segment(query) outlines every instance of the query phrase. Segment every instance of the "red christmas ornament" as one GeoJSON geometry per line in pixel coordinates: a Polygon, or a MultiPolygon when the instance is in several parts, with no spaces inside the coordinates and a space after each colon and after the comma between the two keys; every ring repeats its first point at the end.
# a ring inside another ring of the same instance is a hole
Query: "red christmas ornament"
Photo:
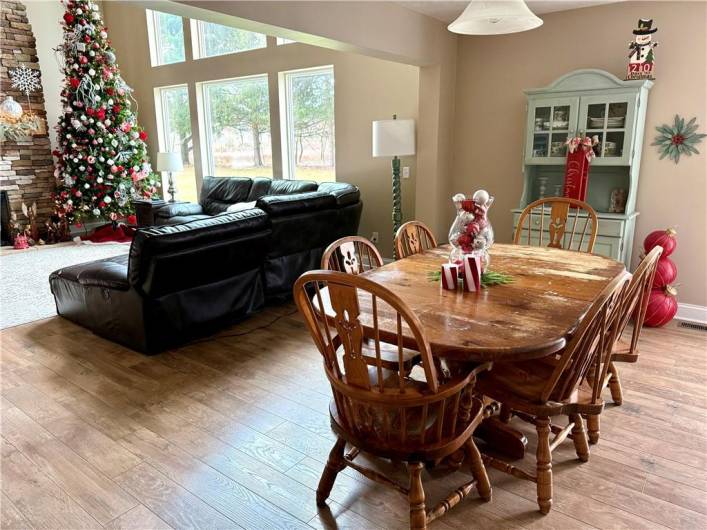
{"type": "Polygon", "coordinates": [[[674,262],[666,257],[658,260],[657,266],[653,282],[653,289],[662,289],[675,281],[677,276],[677,268],[674,262]]]}
{"type": "Polygon", "coordinates": [[[71,77],[70,82],[71,87],[75,89],[79,87],[80,83],[80,80],[77,78],[72,78],[71,77]]]}
{"type": "Polygon", "coordinates": [[[147,140],[148,136],[146,132],[144,131],[140,131],[139,136],[140,140],[145,141],[147,140]]]}
{"type": "Polygon", "coordinates": [[[650,252],[654,247],[660,245],[663,249],[662,257],[664,258],[672,254],[676,247],[677,242],[675,237],[677,233],[674,228],[669,228],[666,230],[657,230],[650,233],[644,240],[644,249],[646,253],[650,252]]]}
{"type": "Polygon", "coordinates": [[[67,12],[63,15],[63,18],[67,25],[68,24],[72,24],[74,21],[75,20],[73,15],[71,13],[67,12]]]}
{"type": "Polygon", "coordinates": [[[659,327],[664,325],[671,321],[677,313],[678,305],[676,297],[678,292],[674,287],[668,285],[661,289],[655,289],[650,292],[644,323],[647,327],[659,327]]]}

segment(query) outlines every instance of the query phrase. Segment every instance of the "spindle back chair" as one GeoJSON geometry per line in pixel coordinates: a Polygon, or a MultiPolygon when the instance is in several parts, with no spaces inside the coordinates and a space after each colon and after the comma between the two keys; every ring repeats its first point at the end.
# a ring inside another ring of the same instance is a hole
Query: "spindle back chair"
{"type": "MultiPolygon", "coordinates": [[[[339,239],[328,246],[322,256],[321,265],[322,270],[331,270],[353,274],[358,274],[383,266],[383,260],[376,247],[367,239],[360,236],[348,236],[339,239]]],[[[397,351],[389,345],[382,345],[381,352],[383,367],[387,369],[397,369],[399,360],[397,351]]],[[[409,373],[414,365],[420,363],[420,356],[418,352],[405,348],[403,356],[404,367],[409,373]]],[[[364,359],[371,365],[376,365],[376,358],[364,354],[364,359]]]]}
{"type": "Polygon", "coordinates": [[[411,255],[420,253],[426,250],[437,247],[437,242],[431,230],[423,223],[419,221],[410,221],[403,224],[398,230],[395,236],[395,246],[397,259],[401,259],[411,255]]]}
{"type": "Polygon", "coordinates": [[[579,200],[561,197],[551,197],[537,200],[528,205],[520,215],[514,237],[514,244],[541,246],[545,245],[545,231],[547,222],[548,240],[546,246],[560,249],[593,252],[598,229],[598,220],[595,210],[588,204],[579,200]],[[586,251],[582,248],[586,240],[586,251]],[[549,205],[550,211],[546,211],[549,205]]]}
{"type": "MultiPolygon", "coordinates": [[[[613,402],[617,405],[621,405],[623,400],[622,388],[619,373],[616,362],[638,362],[638,343],[658,262],[663,251],[662,247],[656,246],[644,257],[635,271],[626,290],[625,297],[619,310],[616,334],[616,340],[612,347],[611,358],[608,367],[608,372],[603,381],[603,388],[609,387],[613,402]],[[629,322],[633,317],[633,326],[630,341],[621,340],[629,322]]],[[[589,440],[593,445],[599,441],[599,417],[590,416],[586,417],[589,428],[589,440]]]]}
{"type": "Polygon", "coordinates": [[[383,260],[377,248],[366,238],[359,236],[348,236],[339,239],[330,244],[322,255],[321,268],[325,270],[331,270],[343,272],[350,274],[359,274],[366,271],[383,266],[383,260]]]}
{"type": "Polygon", "coordinates": [[[481,458],[472,438],[473,432],[483,417],[481,401],[471,395],[471,385],[480,368],[465,375],[443,380],[433,361],[429,343],[418,319],[399,297],[384,287],[363,277],[331,271],[312,271],[300,276],[294,287],[294,298],[309,331],[323,358],[324,370],[332,388],[333,400],[330,406],[331,424],[337,438],[317,489],[317,503],[323,505],[330,492],[338,472],[349,466],[372,480],[391,487],[409,497],[411,528],[423,528],[459,502],[476,486],[482,499],[490,499],[491,491],[481,458]],[[421,477],[423,462],[443,459],[460,450],[467,455],[474,479],[460,487],[433,508],[426,509],[421,477]],[[420,374],[409,376],[399,363],[397,370],[386,369],[380,359],[381,342],[379,322],[390,318],[397,330],[396,346],[401,359],[403,354],[403,330],[413,337],[421,357],[420,374]],[[360,450],[374,456],[408,462],[409,486],[401,485],[379,472],[353,462],[360,450]],[[371,367],[362,357],[366,346],[372,349],[378,363],[371,367]],[[344,457],[345,442],[354,447],[344,457]],[[363,303],[367,309],[365,319],[360,308],[363,303]],[[364,340],[365,333],[370,339],[368,346],[364,340]]]}
{"type": "Polygon", "coordinates": [[[536,482],[538,502],[541,512],[545,514],[550,511],[552,503],[552,451],[571,434],[579,460],[587,461],[589,457],[589,446],[582,415],[600,415],[604,405],[601,395],[611,356],[611,349],[618,330],[618,321],[628,282],[628,275],[621,275],[608,284],[586,313],[564,349],[555,355],[541,359],[512,363],[495,363],[493,370],[483,375],[478,384],[479,392],[500,403],[510,419],[511,414],[535,424],[538,437],[535,475],[488,455],[484,455],[484,460],[490,465],[517,477],[536,482]],[[570,422],[564,427],[551,425],[550,417],[567,414],[570,422]],[[550,432],[556,436],[550,441],[550,432]]]}

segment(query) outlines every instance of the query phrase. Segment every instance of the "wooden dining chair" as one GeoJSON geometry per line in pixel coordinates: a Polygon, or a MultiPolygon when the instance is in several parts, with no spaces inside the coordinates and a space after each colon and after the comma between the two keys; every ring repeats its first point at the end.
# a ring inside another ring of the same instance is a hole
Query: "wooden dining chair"
{"type": "Polygon", "coordinates": [[[537,246],[545,245],[545,230],[547,226],[548,235],[546,246],[561,249],[581,251],[592,253],[596,239],[598,227],[598,220],[595,210],[588,204],[579,200],[561,197],[551,197],[537,200],[528,205],[520,215],[515,232],[514,243],[537,246]],[[586,240],[586,250],[582,248],[586,240]]]}
{"type": "Polygon", "coordinates": [[[348,236],[339,239],[330,244],[323,253],[321,263],[321,268],[325,270],[331,270],[349,273],[350,274],[359,274],[365,271],[381,267],[383,264],[383,259],[376,247],[366,238],[359,236],[348,236]]]}
{"type": "MultiPolygon", "coordinates": [[[[638,344],[656,269],[658,261],[663,251],[662,246],[653,248],[643,259],[633,274],[620,308],[617,323],[616,341],[613,346],[607,374],[603,382],[603,388],[609,387],[613,402],[617,405],[622,405],[623,395],[618,369],[615,363],[620,362],[629,362],[634,363],[638,361],[638,344]],[[633,318],[633,326],[630,337],[627,341],[623,336],[628,324],[633,318]]],[[[587,419],[590,443],[594,444],[598,442],[600,434],[600,415],[589,415],[587,419]]]]}
{"type": "MultiPolygon", "coordinates": [[[[383,260],[377,249],[368,239],[358,236],[348,236],[331,243],[322,256],[321,265],[322,270],[331,270],[353,274],[358,274],[383,266],[383,260]]],[[[384,368],[396,370],[399,362],[397,349],[389,345],[381,344],[381,356],[384,368]]],[[[419,364],[421,359],[419,352],[405,348],[403,354],[404,367],[407,373],[411,371],[414,365],[419,364]]],[[[364,359],[371,365],[375,365],[377,358],[364,355],[364,359]]]]}
{"type": "Polygon", "coordinates": [[[401,259],[411,255],[420,253],[426,250],[437,247],[437,242],[431,230],[423,223],[419,221],[410,221],[403,224],[398,230],[395,236],[395,246],[397,259],[401,259]]]}
{"type": "Polygon", "coordinates": [[[391,487],[409,498],[410,528],[423,529],[462,500],[476,487],[482,499],[491,500],[491,489],[481,457],[471,435],[483,418],[483,403],[471,394],[471,386],[479,371],[486,369],[486,364],[464,375],[442,379],[431,356],[429,342],[417,317],[395,293],[364,277],[331,271],[310,271],[301,276],[294,286],[295,302],[323,359],[323,366],[334,396],[330,406],[331,425],[337,439],[321,477],[317,491],[317,504],[324,506],[339,472],[349,467],[378,483],[391,487]],[[468,461],[473,478],[455,490],[433,507],[427,508],[422,480],[423,462],[441,460],[461,450],[468,461]],[[412,377],[399,370],[386,370],[379,358],[375,366],[371,366],[362,359],[364,347],[364,325],[369,328],[374,356],[380,351],[382,335],[396,345],[401,356],[404,342],[413,343],[422,356],[420,374],[412,377]],[[409,483],[403,484],[375,470],[354,461],[361,450],[370,456],[407,462],[409,483]],[[346,442],[352,447],[345,455],[346,442]],[[388,326],[382,331],[381,323],[388,326]]]}
{"type": "Polygon", "coordinates": [[[536,482],[538,504],[541,512],[546,515],[552,507],[552,451],[571,434],[578,458],[582,461],[589,460],[589,447],[582,414],[599,415],[605,403],[601,400],[602,382],[607,374],[611,351],[617,329],[616,323],[629,275],[621,275],[608,284],[583,318],[566,347],[558,354],[541,359],[517,362],[497,362],[491,371],[483,374],[477,385],[478,391],[495,401],[512,414],[535,425],[538,439],[536,454],[536,473],[532,474],[492,456],[484,454],[484,459],[487,464],[516,477],[536,482]],[[566,426],[553,425],[550,418],[567,414],[569,421],[566,426]],[[551,431],[555,436],[550,439],[551,431]]]}

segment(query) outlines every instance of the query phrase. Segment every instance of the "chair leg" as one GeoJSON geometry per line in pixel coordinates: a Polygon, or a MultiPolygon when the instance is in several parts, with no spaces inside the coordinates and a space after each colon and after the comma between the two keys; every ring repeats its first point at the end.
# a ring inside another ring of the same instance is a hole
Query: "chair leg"
{"type": "Polygon", "coordinates": [[[538,442],[536,454],[537,494],[538,503],[541,513],[546,514],[550,511],[552,504],[552,456],[550,446],[550,419],[547,417],[538,417],[536,420],[536,429],[538,438],[538,442]]]}
{"type": "Polygon", "coordinates": [[[622,403],[622,388],[618,370],[614,362],[609,363],[609,374],[610,372],[609,386],[613,402],[619,407],[622,403]]]}
{"type": "Polygon", "coordinates": [[[589,442],[590,444],[594,444],[598,443],[600,435],[600,415],[587,415],[587,427],[589,442]]]}
{"type": "Polygon", "coordinates": [[[425,493],[423,488],[421,474],[424,467],[422,463],[418,462],[408,463],[408,468],[410,479],[409,487],[410,521],[410,529],[423,530],[427,528],[427,517],[425,503],[425,493]]]}
{"type": "Polygon", "coordinates": [[[590,453],[588,441],[583,420],[580,414],[572,414],[569,419],[575,424],[572,430],[572,437],[578,458],[583,462],[588,462],[590,453]]]}
{"type": "Polygon", "coordinates": [[[330,452],[328,460],[319,482],[316,494],[316,501],[318,506],[322,507],[326,505],[325,501],[329,496],[334,484],[336,477],[340,471],[345,468],[344,459],[345,440],[339,437],[334,446],[330,452]]]}
{"type": "Polygon", "coordinates": [[[465,446],[467,457],[469,460],[471,472],[476,482],[477,491],[482,499],[487,502],[491,500],[492,494],[492,490],[484,464],[479,451],[473,439],[470,439],[465,446]]]}

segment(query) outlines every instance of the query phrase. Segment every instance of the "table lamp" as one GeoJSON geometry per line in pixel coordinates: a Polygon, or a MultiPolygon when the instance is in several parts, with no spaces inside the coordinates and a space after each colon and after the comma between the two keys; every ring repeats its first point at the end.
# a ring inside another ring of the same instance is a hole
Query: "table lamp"
{"type": "Polygon", "coordinates": [[[392,217],[394,238],[401,224],[402,219],[401,202],[400,169],[400,161],[399,156],[415,155],[415,123],[413,119],[404,119],[398,120],[395,114],[392,120],[385,120],[373,121],[372,128],[372,151],[373,157],[392,157],[392,181],[393,203],[392,217]]]}
{"type": "Polygon", "coordinates": [[[168,172],[168,192],[170,196],[169,202],[174,204],[176,189],[174,186],[173,177],[172,173],[180,171],[183,169],[181,154],[177,152],[158,152],[156,166],[157,171],[164,172],[168,172]]]}

